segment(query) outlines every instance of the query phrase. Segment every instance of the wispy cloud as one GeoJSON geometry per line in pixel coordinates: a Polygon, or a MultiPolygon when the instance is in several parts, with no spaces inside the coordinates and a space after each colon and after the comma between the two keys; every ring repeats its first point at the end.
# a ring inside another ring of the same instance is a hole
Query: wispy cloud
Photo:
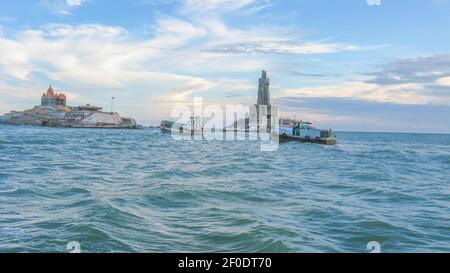
{"type": "Polygon", "coordinates": [[[251,4],[257,2],[261,2],[254,0],[183,0],[182,4],[180,9],[181,13],[202,13],[215,11],[226,12],[238,10],[250,5],[251,4]]]}
{"type": "Polygon", "coordinates": [[[259,28],[255,26],[250,29],[232,29],[219,20],[203,20],[192,22],[169,16],[161,16],[154,26],[154,35],[148,39],[137,40],[129,35],[128,31],[120,27],[101,25],[52,25],[39,29],[30,29],[19,33],[13,38],[0,37],[0,47],[6,56],[0,60],[5,72],[8,76],[25,80],[34,72],[46,73],[52,79],[63,81],[77,81],[91,84],[118,87],[134,80],[145,71],[162,71],[170,74],[179,73],[183,70],[192,72],[199,71],[207,72],[236,71],[257,71],[269,65],[272,57],[260,58],[253,55],[258,54],[306,54],[329,53],[350,50],[363,50],[362,46],[339,44],[290,42],[290,33],[284,33],[278,29],[259,28]],[[235,46],[239,40],[243,46],[235,46]]]}
{"type": "Polygon", "coordinates": [[[86,0],[40,0],[40,5],[48,9],[53,13],[59,15],[70,15],[72,10],[75,8],[79,7],[84,3],[88,1],[86,0]]]}
{"type": "Polygon", "coordinates": [[[450,70],[450,55],[434,55],[434,56],[406,59],[384,65],[382,70],[368,74],[370,79],[363,81],[353,81],[341,83],[334,85],[325,85],[314,87],[292,88],[283,89],[284,96],[314,97],[356,99],[369,101],[402,104],[429,104],[450,105],[450,70]]]}
{"type": "Polygon", "coordinates": [[[86,2],[86,0],[66,0],[66,3],[70,6],[81,6],[83,2],[86,2]]]}
{"type": "MultiPolygon", "coordinates": [[[[436,82],[437,84],[442,86],[446,86],[450,87],[450,77],[442,77],[444,78],[440,78],[436,80],[436,82]]],[[[449,92],[450,94],[450,91],[449,92]]]]}
{"type": "MultiPolygon", "coordinates": [[[[360,81],[342,83],[335,85],[325,85],[317,87],[308,87],[288,89],[283,89],[282,92],[285,96],[310,97],[326,97],[351,99],[351,98],[369,101],[403,104],[426,104],[438,102],[444,103],[444,101],[440,98],[428,95],[424,93],[424,86],[419,84],[412,83],[396,84],[384,86],[360,81]]],[[[450,97],[445,102],[450,105],[450,97]]]]}
{"type": "Polygon", "coordinates": [[[389,84],[410,83],[410,82],[419,83],[432,84],[438,79],[450,76],[450,54],[441,54],[432,56],[404,59],[384,65],[382,70],[369,74],[375,78],[369,82],[385,85],[389,84]]]}
{"type": "MultiPolygon", "coordinates": [[[[162,112],[154,107],[149,110],[148,105],[167,105],[171,103],[184,103],[191,100],[193,96],[213,96],[217,93],[224,98],[248,98],[248,94],[254,94],[255,84],[250,78],[245,80],[229,78],[225,75],[236,73],[257,73],[262,69],[267,69],[274,66],[274,62],[280,63],[279,55],[299,55],[330,54],[345,51],[358,51],[372,49],[368,46],[326,41],[309,41],[291,28],[274,25],[270,27],[256,23],[250,26],[231,26],[225,18],[228,13],[253,14],[265,9],[271,5],[272,1],[241,0],[210,0],[204,1],[188,0],[186,1],[162,1],[167,4],[175,3],[175,13],[170,15],[158,13],[152,26],[150,35],[137,37],[124,28],[112,25],[94,24],[50,24],[18,31],[12,36],[0,36],[0,51],[5,55],[0,60],[0,76],[24,83],[35,83],[28,88],[39,94],[47,83],[41,83],[45,79],[56,84],[60,83],[67,89],[72,90],[73,99],[80,98],[97,100],[102,92],[119,92],[115,96],[120,97],[120,93],[127,94],[125,99],[121,100],[122,105],[127,105],[129,110],[144,118],[162,112]]],[[[42,0],[40,3],[56,14],[67,15],[86,2],[77,0],[59,1],[42,0]]],[[[27,88],[23,88],[10,95],[22,100],[26,99],[20,93],[27,88]]],[[[144,0],[147,5],[156,1],[144,0]]]]}
{"type": "Polygon", "coordinates": [[[353,98],[317,97],[286,97],[276,101],[281,106],[284,111],[284,116],[291,117],[295,116],[300,119],[313,121],[323,128],[332,128],[336,130],[366,131],[419,132],[429,133],[433,132],[446,133],[450,132],[450,107],[443,105],[419,104],[404,104],[370,101],[353,98]]]}
{"type": "Polygon", "coordinates": [[[367,4],[370,6],[381,6],[382,2],[381,0],[366,0],[367,4]]]}
{"type": "Polygon", "coordinates": [[[260,41],[256,40],[249,43],[235,43],[237,44],[223,42],[215,45],[212,49],[208,49],[212,52],[216,52],[232,54],[270,54],[293,55],[324,54],[351,51],[371,50],[374,47],[366,47],[355,45],[339,43],[324,43],[304,42],[292,40],[279,40],[278,42],[272,41],[266,41],[262,43],[265,38],[262,38],[260,41]]]}
{"type": "Polygon", "coordinates": [[[180,14],[187,15],[193,15],[191,14],[202,15],[209,14],[213,13],[220,14],[233,12],[240,11],[241,14],[250,15],[258,12],[272,5],[272,0],[139,0],[139,3],[143,4],[156,5],[162,4],[164,5],[173,4],[177,4],[177,9],[180,14]]]}
{"type": "MultiPolygon", "coordinates": [[[[183,73],[182,68],[195,61],[207,61],[209,57],[201,54],[195,54],[189,49],[182,48],[189,40],[206,35],[203,30],[194,27],[187,22],[169,18],[165,18],[158,21],[155,27],[155,34],[151,39],[141,40],[134,40],[124,28],[99,25],[49,25],[45,28],[20,32],[15,37],[9,38],[0,36],[0,51],[5,54],[0,63],[2,79],[10,78],[23,83],[36,81],[35,74],[45,75],[51,82],[63,83],[66,88],[75,89],[82,93],[83,97],[93,96],[92,90],[126,90],[129,101],[124,103],[136,103],[133,96],[139,96],[142,103],[149,100],[156,100],[164,102],[177,102],[186,101],[196,93],[209,91],[216,88],[229,88],[228,81],[224,79],[215,79],[211,80],[183,73]]],[[[0,93],[9,94],[9,97],[30,98],[28,95],[23,97],[24,90],[32,90],[37,98],[42,90],[42,86],[19,89],[11,93],[6,83],[0,86],[0,93]]],[[[142,106],[141,110],[148,114],[148,108],[142,106]]],[[[205,66],[201,69],[209,70],[211,67],[205,66]]],[[[222,64],[225,59],[218,60],[222,64]]],[[[238,81],[233,87],[239,86],[238,81]]]]}

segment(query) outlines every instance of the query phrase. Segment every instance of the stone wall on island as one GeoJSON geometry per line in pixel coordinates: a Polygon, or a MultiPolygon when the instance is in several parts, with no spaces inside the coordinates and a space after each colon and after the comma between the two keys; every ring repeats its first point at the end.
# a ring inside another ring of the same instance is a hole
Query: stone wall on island
{"type": "Polygon", "coordinates": [[[67,119],[67,116],[73,113],[75,108],[64,106],[37,106],[31,109],[23,111],[13,111],[3,116],[0,116],[0,123],[4,124],[15,125],[47,126],[53,127],[102,128],[136,128],[137,126],[135,120],[131,118],[122,118],[118,113],[96,112],[86,113],[86,115],[76,121],[67,119]]]}
{"type": "Polygon", "coordinates": [[[75,107],[66,106],[66,102],[67,98],[65,94],[61,93],[57,94],[51,85],[46,92],[42,94],[40,105],[24,111],[13,111],[0,117],[0,124],[19,125],[44,126],[57,127],[98,128],[127,128],[131,129],[140,127],[133,118],[123,118],[117,113],[102,112],[102,107],[93,106],[89,104],[75,107]]]}

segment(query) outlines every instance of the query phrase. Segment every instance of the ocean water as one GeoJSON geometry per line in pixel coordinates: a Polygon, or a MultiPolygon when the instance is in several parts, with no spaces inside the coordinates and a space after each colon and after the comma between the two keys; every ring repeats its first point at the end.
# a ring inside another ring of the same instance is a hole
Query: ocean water
{"type": "Polygon", "coordinates": [[[67,244],[72,241],[79,242],[82,252],[369,252],[366,248],[368,241],[380,242],[382,252],[450,252],[450,135],[359,133],[338,133],[339,144],[333,147],[312,144],[292,143],[281,144],[275,152],[261,152],[259,142],[237,141],[176,141],[156,129],[134,130],[60,129],[29,127],[0,126],[0,252],[67,252],[67,244]]]}

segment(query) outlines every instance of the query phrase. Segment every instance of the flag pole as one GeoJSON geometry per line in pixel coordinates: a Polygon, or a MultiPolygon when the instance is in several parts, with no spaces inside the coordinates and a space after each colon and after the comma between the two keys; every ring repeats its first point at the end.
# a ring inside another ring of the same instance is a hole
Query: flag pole
{"type": "Polygon", "coordinates": [[[113,105],[115,97],[112,97],[111,102],[111,113],[115,113],[113,111],[113,105]]]}

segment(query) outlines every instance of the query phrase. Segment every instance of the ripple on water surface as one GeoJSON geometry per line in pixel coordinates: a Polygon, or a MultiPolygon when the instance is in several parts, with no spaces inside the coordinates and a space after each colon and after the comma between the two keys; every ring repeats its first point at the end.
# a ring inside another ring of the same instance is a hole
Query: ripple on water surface
{"type": "Polygon", "coordinates": [[[379,241],[386,252],[450,251],[450,234],[448,224],[450,220],[450,193],[448,185],[450,178],[450,135],[338,133],[339,144],[333,147],[295,143],[282,144],[277,151],[268,153],[261,152],[259,143],[238,141],[176,141],[156,130],[83,130],[0,126],[0,252],[14,251],[65,252],[67,242],[78,241],[85,252],[173,252],[177,251],[264,252],[331,252],[338,251],[365,252],[368,241],[379,241]]]}

